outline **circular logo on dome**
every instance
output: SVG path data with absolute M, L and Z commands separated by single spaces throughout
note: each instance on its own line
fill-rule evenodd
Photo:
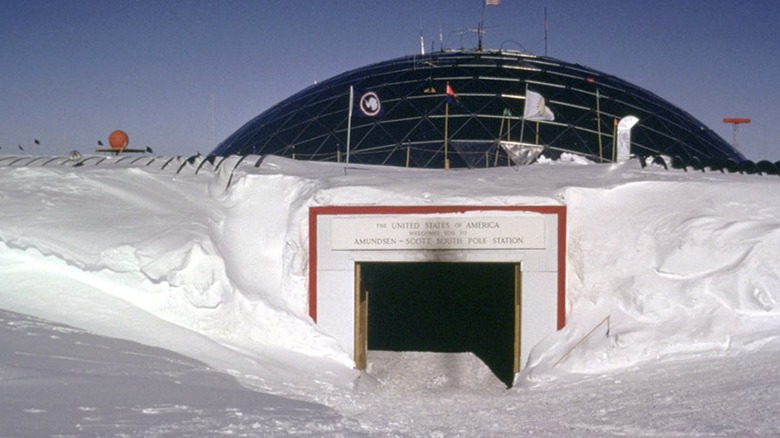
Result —
M 366 92 L 360 97 L 359 104 L 360 109 L 363 114 L 367 116 L 371 117 L 375 116 L 379 114 L 381 110 L 381 104 L 380 100 L 378 96 L 375 92 Z

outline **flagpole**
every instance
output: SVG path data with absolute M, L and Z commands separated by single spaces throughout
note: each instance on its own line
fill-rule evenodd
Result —
M 445 170 L 449 170 L 448 147 L 448 123 L 449 103 L 445 101 L 445 121 L 444 144 L 444 166 Z
M 503 136 L 503 130 L 504 124 L 507 119 L 506 109 L 502 115 L 499 130 L 499 134 L 497 138 L 496 144 L 496 148 L 494 160 L 494 167 L 496 167 L 498 162 L 499 152 L 501 148 L 501 144 Z
M 519 140 L 522 145 L 523 142 L 524 135 L 525 117 L 525 110 L 521 119 L 521 129 L 520 140 Z M 525 91 L 525 96 L 524 109 L 527 104 L 528 94 L 528 85 L 526 82 Z
M 601 162 L 603 162 L 603 152 L 602 137 L 600 119 L 600 99 L 599 90 L 600 89 L 596 88 L 596 102 L 597 124 L 598 141 L 599 151 L 599 157 Z
M 538 121 L 536 121 L 536 132 L 535 145 L 539 146 L 539 136 L 540 136 L 539 132 L 540 126 L 540 122 Z
M 348 127 L 347 131 L 346 152 L 346 165 L 349 166 L 350 156 L 351 132 L 351 126 L 353 109 L 354 97 L 354 86 L 350 85 L 349 93 L 348 116 Z
M 617 161 L 617 135 L 618 119 L 614 118 L 616 119 L 613 119 L 612 144 L 612 161 L 615 162 Z
M 445 115 L 444 138 L 444 167 L 446 171 L 450 168 L 450 164 L 448 152 L 449 144 L 448 122 L 449 116 L 449 106 L 450 98 L 457 102 L 459 98 L 447 81 L 445 91 Z

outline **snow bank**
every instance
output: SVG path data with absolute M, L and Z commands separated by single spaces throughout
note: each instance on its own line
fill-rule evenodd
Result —
M 196 162 L 179 173 L 152 167 L 0 167 L 0 274 L 3 278 L 0 307 L 58 321 L 104 334 L 118 335 L 150 345 L 162 346 L 239 374 L 252 372 L 259 386 L 270 388 L 295 375 L 294 368 L 315 372 L 301 364 L 300 353 L 334 364 L 319 376 L 297 378 L 347 382 L 353 378 L 350 356 L 307 317 L 307 208 L 314 205 L 498 205 L 568 205 L 567 327 L 536 346 L 524 375 L 530 382 L 553 379 L 561 373 L 595 373 L 675 355 L 729 354 L 742 349 L 755 349 L 772 340 L 780 322 L 780 215 L 780 178 L 643 169 L 633 162 L 620 166 L 588 165 L 581 162 L 547 162 L 519 169 L 506 168 L 466 171 L 410 170 L 300 162 L 270 157 L 257 166 L 194 169 Z M 165 332 L 178 334 L 157 338 L 153 330 Z M 254 364 L 241 367 L 248 356 Z
M 679 181 L 639 181 L 603 188 L 570 187 L 565 190 L 569 217 L 568 293 L 570 306 L 568 328 L 549 339 L 535 351 L 531 374 L 555 367 L 569 371 L 595 373 L 671 356 L 736 354 L 739 350 L 754 349 L 775 338 L 780 315 L 780 269 L 776 263 L 780 254 L 780 181 L 770 178 L 725 177 L 721 175 L 678 174 Z
M 345 365 L 349 361 L 328 337 L 320 333 L 302 310 L 303 304 L 281 293 L 283 269 L 280 255 L 285 244 L 285 216 L 274 208 L 289 208 L 279 188 L 263 182 L 274 198 L 264 198 L 262 189 L 242 198 L 242 183 L 226 194 L 224 180 L 211 173 L 180 175 L 137 168 L 30 168 L 1 168 L 4 189 L 0 217 L 0 270 L 5 278 L 0 306 L 87 328 L 101 334 L 128 335 L 120 326 L 136 324 L 121 317 L 95 319 L 103 310 L 90 307 L 98 294 L 120 299 L 161 322 L 147 323 L 150 328 L 164 321 L 240 351 L 248 348 L 261 358 L 269 347 L 323 357 L 333 357 Z M 133 340 L 192 354 L 188 345 L 170 345 L 150 331 L 135 330 Z M 297 182 L 286 182 L 293 197 Z

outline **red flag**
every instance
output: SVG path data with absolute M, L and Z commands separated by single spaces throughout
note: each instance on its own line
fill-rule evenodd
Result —
M 448 103 L 459 100 L 459 96 L 455 93 L 451 86 L 447 82 L 446 87 L 446 92 Z

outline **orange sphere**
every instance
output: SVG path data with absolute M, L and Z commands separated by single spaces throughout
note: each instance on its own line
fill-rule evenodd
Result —
M 111 148 L 118 149 L 123 149 L 127 147 L 129 143 L 129 139 L 128 134 L 121 130 L 115 130 L 110 134 L 109 139 L 109 143 Z

